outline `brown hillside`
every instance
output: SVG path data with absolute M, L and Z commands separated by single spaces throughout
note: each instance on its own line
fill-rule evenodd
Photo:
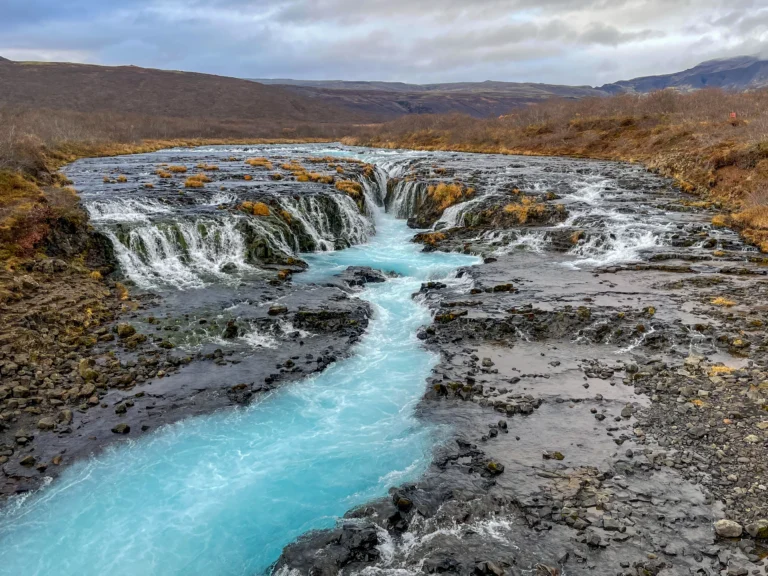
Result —
M 344 123 L 364 121 L 366 117 L 360 113 L 341 109 L 327 103 L 312 100 L 277 86 L 268 86 L 250 81 L 198 73 L 156 70 L 129 66 L 101 66 L 67 63 L 20 62 L 0 60 L 0 106 L 22 106 L 54 110 L 70 110 L 89 113 L 98 112 L 184 118 L 201 118 L 219 120 L 247 120 L 262 119 L 273 124 L 320 123 Z

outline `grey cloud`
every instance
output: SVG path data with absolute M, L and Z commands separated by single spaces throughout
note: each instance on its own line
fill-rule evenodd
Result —
M 88 61 L 109 64 L 128 64 L 192 70 L 246 77 L 285 77 L 399 80 L 421 82 L 496 79 L 595 84 L 643 74 L 669 72 L 702 60 L 743 50 L 752 53 L 765 49 L 764 35 L 768 13 L 763 8 L 764 0 L 687 0 L 309 0 L 130 0 L 117 3 L 101 1 L 5 0 L 0 27 L 0 56 L 5 52 L 83 54 Z

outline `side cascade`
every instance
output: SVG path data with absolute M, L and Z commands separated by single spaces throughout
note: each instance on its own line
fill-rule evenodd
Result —
M 365 199 L 362 212 L 351 196 L 334 190 L 321 193 L 270 196 L 262 199 L 270 207 L 267 215 L 250 215 L 236 209 L 241 200 L 234 194 L 218 194 L 209 202 L 177 205 L 146 198 L 122 198 L 108 199 L 103 196 L 85 203 L 94 224 L 111 241 L 124 274 L 139 287 L 149 289 L 167 286 L 183 289 L 200 287 L 212 282 L 236 280 L 238 273 L 255 272 L 260 264 L 282 263 L 302 252 L 328 252 L 367 242 L 374 231 L 374 211 L 384 204 L 388 179 L 387 172 L 378 167 L 370 177 L 361 174 L 358 179 L 363 188 Z

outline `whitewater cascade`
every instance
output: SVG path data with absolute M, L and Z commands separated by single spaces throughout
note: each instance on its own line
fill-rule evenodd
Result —
M 123 272 L 137 285 L 143 288 L 171 286 L 181 289 L 200 287 L 212 281 L 236 280 L 232 273 L 253 271 L 258 263 L 258 255 L 278 254 L 285 258 L 309 251 L 331 251 L 366 242 L 375 231 L 372 215 L 373 208 L 382 202 L 386 185 L 386 174 L 378 169 L 372 178 L 360 177 L 365 193 L 366 211 L 362 213 L 351 197 L 333 190 L 323 194 L 281 195 L 271 198 L 272 212 L 283 215 L 264 218 L 248 216 L 233 209 L 238 200 L 237 194 L 220 192 L 182 205 L 175 198 L 165 203 L 155 199 L 130 197 L 107 198 L 101 196 L 85 203 L 94 224 L 111 240 Z

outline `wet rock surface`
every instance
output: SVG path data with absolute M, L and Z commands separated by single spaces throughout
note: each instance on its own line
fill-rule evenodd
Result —
M 0 416 L 0 461 L 3 473 L 0 489 L 5 496 L 32 490 L 76 460 L 96 453 L 119 437 L 135 438 L 168 423 L 230 406 L 244 406 L 275 387 L 320 371 L 346 356 L 367 327 L 371 311 L 369 305 L 338 288 L 259 283 L 237 297 L 218 293 L 212 301 L 198 302 L 180 310 L 179 303 L 147 295 L 121 301 L 122 292 L 99 281 L 78 279 L 75 289 L 67 287 L 74 281 L 69 273 L 40 277 L 39 287 L 18 292 L 18 301 L 7 303 L 1 312 L 4 320 L 15 327 L 0 350 Z M 94 291 L 89 295 L 81 290 L 89 281 Z M 273 316 L 274 303 L 280 301 L 281 313 Z M 222 317 L 219 307 L 233 310 Z
M 659 179 L 609 166 L 600 191 L 615 190 L 583 203 L 584 194 L 568 194 L 564 177 L 549 179 L 569 215 L 564 224 L 482 225 L 486 200 L 475 202 L 457 221 L 466 225 L 416 235 L 425 250 L 452 250 L 483 254 L 486 263 L 459 272 L 467 282 L 462 289 L 426 282 L 416 295 L 434 311 L 434 323 L 419 330 L 418 339 L 441 356 L 418 410 L 425 421 L 452 426 L 455 434 L 433 454 L 433 465 L 419 482 L 393 487 L 389 497 L 349 512 L 336 531 L 309 534 L 285 549 L 275 568 L 276 573 L 325 574 L 623 574 L 766 574 L 765 520 L 768 516 L 768 433 L 764 313 L 763 258 L 707 224 L 709 216 L 691 210 L 684 198 Z M 368 533 L 379 554 L 365 558 L 346 548 L 337 531 L 353 528 Z M 632 232 L 634 245 L 621 246 L 628 218 L 665 219 L 645 248 L 633 249 L 652 225 Z M 546 203 L 546 186 L 536 187 Z

